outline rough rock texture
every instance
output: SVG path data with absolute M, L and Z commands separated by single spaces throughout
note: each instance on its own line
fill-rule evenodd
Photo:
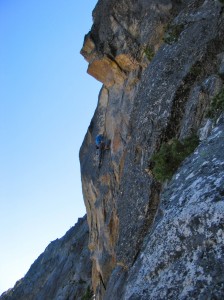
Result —
M 24 278 L 18 281 L 14 287 L 1 295 L 0 300 L 67 300 L 81 299 L 85 294 L 88 287 L 91 287 L 91 265 L 90 254 L 88 248 L 88 227 L 86 217 L 78 220 L 78 223 L 67 232 L 65 236 L 50 243 L 45 250 L 32 265 Z
M 114 296 L 112 290 L 108 291 L 108 299 L 205 299 L 223 299 L 224 295 L 224 199 L 224 151 L 220 151 L 224 146 L 224 123 L 214 129 L 208 139 L 202 142 L 193 155 L 188 158 L 179 169 L 177 173 L 161 193 L 161 200 L 157 216 L 153 227 L 146 237 L 144 249 L 137 259 L 128 276 L 124 294 L 118 296 L 117 291 Z
M 224 127 L 223 102 L 218 109 L 212 119 L 208 117 L 216 95 L 224 95 L 224 16 L 222 0 L 99 0 L 93 12 L 93 25 L 91 31 L 86 35 L 81 53 L 89 63 L 88 73 L 103 83 L 96 110 L 80 150 L 80 156 L 83 192 L 89 229 L 88 251 L 87 244 L 87 229 L 85 221 L 80 221 L 73 237 L 72 230 L 62 239 L 51 244 L 35 263 L 22 281 L 17 283 L 14 289 L 2 295 L 0 299 L 20 300 L 65 299 L 79 299 L 90 284 L 90 254 L 92 261 L 92 283 L 96 300 L 183 299 L 224 299 Z M 200 144 L 192 154 L 184 160 L 170 181 L 160 182 L 155 180 L 152 157 L 160 148 L 163 143 L 169 143 L 173 138 L 182 140 L 195 134 L 200 138 Z M 95 146 L 95 136 L 100 133 L 105 135 L 110 142 L 110 149 L 104 151 L 100 168 Z
M 223 293 L 221 280 L 215 278 L 220 276 L 220 263 L 223 258 L 223 241 L 217 238 L 214 243 L 217 249 L 216 253 L 205 251 L 205 258 L 196 263 L 197 248 L 200 242 L 204 248 L 211 233 L 217 236 L 222 233 L 211 213 L 219 208 L 219 215 L 224 212 L 222 206 L 214 201 L 208 201 L 208 207 L 199 213 L 195 210 L 195 215 L 199 220 L 195 230 L 191 224 L 190 212 L 194 216 L 193 209 L 201 206 L 200 196 L 193 207 L 190 200 L 184 197 L 178 210 L 174 203 L 164 207 L 160 222 L 156 228 L 155 217 L 163 204 L 165 195 L 175 200 L 180 195 L 188 197 L 187 191 L 198 185 L 200 191 L 205 185 L 204 181 L 199 181 L 200 172 L 195 170 L 189 186 L 183 175 L 165 187 L 154 179 L 152 172 L 151 156 L 160 148 L 162 143 L 174 138 L 183 139 L 194 133 L 198 134 L 206 147 L 206 140 L 216 122 L 207 118 L 207 112 L 213 98 L 223 89 L 224 18 L 222 5 L 217 1 L 210 0 L 182 1 L 156 0 L 149 1 L 143 0 L 100 0 L 93 12 L 94 23 L 90 32 L 86 36 L 81 52 L 89 64 L 88 73 L 103 83 L 95 113 L 80 151 L 80 155 L 83 191 L 90 231 L 89 245 L 93 261 L 92 281 L 97 299 L 147 299 L 153 290 L 154 299 L 190 297 L 197 295 L 203 298 L 206 290 L 220 298 Z M 95 136 L 101 132 L 111 140 L 111 149 L 105 151 L 101 168 L 99 168 L 94 145 Z M 188 228 L 189 238 L 178 243 L 178 231 L 168 234 L 169 225 L 172 232 L 178 226 L 181 232 Z M 183 222 L 177 216 L 172 226 L 164 216 L 169 213 L 171 219 L 177 209 L 178 214 L 184 213 Z M 175 279 L 173 261 L 177 261 L 176 269 L 187 262 L 186 271 L 178 271 L 179 279 Z M 168 247 L 166 242 L 170 238 L 170 248 L 178 258 L 166 258 Z M 203 263 L 216 266 L 209 276 L 205 274 L 206 268 Z M 222 137 L 217 144 L 217 154 L 223 150 Z M 156 229 L 165 235 L 151 237 L 152 231 Z M 187 247 L 185 241 L 189 241 L 191 235 L 197 240 Z M 144 269 L 139 261 L 140 256 L 148 266 Z M 208 167 L 207 176 L 213 176 L 212 170 Z M 223 174 L 217 172 L 217 180 L 221 180 Z M 183 283 L 189 272 L 189 283 Z M 177 246 L 181 253 L 177 254 L 173 249 Z M 214 185 L 210 190 L 211 194 L 217 190 Z M 139 285 L 139 289 L 134 285 L 135 277 Z M 164 277 L 159 278 L 160 270 L 164 273 Z M 178 195 L 176 187 L 183 188 Z M 206 188 L 201 194 L 207 194 Z M 185 285 L 187 289 L 181 294 Z M 150 239 L 146 247 L 146 239 Z M 141 293 L 146 289 L 145 296 Z M 154 276 L 152 267 L 156 270 Z M 190 291 L 194 284 L 194 291 Z

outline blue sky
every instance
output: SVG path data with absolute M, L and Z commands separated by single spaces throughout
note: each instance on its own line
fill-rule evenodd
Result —
M 23 277 L 33 262 L 51 241 L 62 236 L 85 212 L 82 196 L 78 152 L 95 109 L 101 84 L 86 74 L 87 63 L 79 53 L 83 43 L 84 35 L 90 30 L 92 23 L 92 11 L 96 4 L 97 0 L 84 0 L 80 1 L 70 0 L 0 0 L 0 237 L 1 241 L 0 254 L 0 293 L 13 286 L 15 281 Z

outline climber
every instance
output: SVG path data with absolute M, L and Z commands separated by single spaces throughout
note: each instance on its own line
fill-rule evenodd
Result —
M 95 141 L 97 152 L 98 157 L 99 161 L 99 168 L 100 168 L 102 161 L 103 154 L 104 150 L 106 150 L 110 149 L 110 141 L 105 139 L 105 138 L 102 134 L 98 134 L 100 135 L 97 135 Z
M 96 149 L 99 149 L 103 147 L 104 143 L 104 136 L 102 134 L 98 134 L 100 135 L 97 135 L 95 141 L 96 145 Z

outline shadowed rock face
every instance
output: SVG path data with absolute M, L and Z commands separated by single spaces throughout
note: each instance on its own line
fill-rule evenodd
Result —
M 49 245 L 33 264 L 30 268 L 25 277 L 18 281 L 14 287 L 1 295 L 0 300 L 41 300 L 45 299 L 58 300 L 68 300 L 81 299 L 86 292 L 87 288 L 91 285 L 91 267 L 90 254 L 88 248 L 88 227 L 86 217 L 79 219 L 78 223 L 67 232 L 65 236 L 50 243 Z
M 206 139 L 217 122 L 206 118 L 212 100 L 223 88 L 222 70 L 224 47 L 223 39 L 224 33 L 224 23 L 223 10 L 219 1 L 148 1 L 100 0 L 93 12 L 94 23 L 90 32 L 86 35 L 81 53 L 89 63 L 88 73 L 103 83 L 95 113 L 80 151 L 80 155 L 83 191 L 90 231 L 89 245 L 93 260 L 93 285 L 97 299 L 148 299 L 150 292 L 155 291 L 155 299 L 165 298 L 169 291 L 156 292 L 156 283 L 143 295 L 138 289 L 134 290 L 134 272 L 142 271 L 136 264 L 143 251 L 147 238 L 155 227 L 155 218 L 162 204 L 164 184 L 155 181 L 152 172 L 151 156 L 160 148 L 161 144 L 174 138 L 183 139 L 195 133 L 200 136 L 201 141 Z M 105 151 L 101 168 L 99 168 L 95 150 L 94 139 L 100 132 L 112 141 L 110 150 Z M 195 289 L 195 295 L 202 295 L 199 291 L 200 285 L 215 286 L 213 279 L 201 280 L 199 276 Z M 183 272 L 179 281 L 180 286 L 170 293 L 176 297 L 181 294 L 185 273 Z M 139 283 L 140 288 L 151 283 L 152 278 L 145 273 Z M 160 238 L 161 252 L 166 251 L 166 234 Z M 181 251 L 186 252 L 182 255 L 191 259 L 191 249 L 183 246 Z M 159 269 L 156 279 L 164 268 L 157 259 L 155 269 Z M 158 242 L 155 246 L 149 245 L 153 250 L 155 256 L 158 249 Z M 185 180 L 183 175 L 177 185 L 187 189 L 181 182 Z M 182 203 L 182 209 L 189 204 L 186 198 Z M 199 172 L 191 179 L 197 183 Z M 183 230 L 188 219 L 184 219 L 182 226 Z M 215 241 L 222 248 L 221 239 Z M 215 261 L 218 256 L 214 256 L 210 261 Z M 189 229 L 194 236 L 192 225 Z M 168 277 L 164 277 L 164 282 L 168 282 Z M 172 206 L 174 214 L 177 207 Z M 221 152 L 221 143 L 217 144 Z M 172 264 L 170 268 L 169 276 L 171 276 Z M 173 279 L 173 285 L 179 283 Z M 214 274 L 220 272 L 218 267 Z M 219 284 L 217 290 L 222 290 Z M 133 288 L 128 291 L 127 286 Z M 160 227 L 161 233 L 164 227 Z M 186 292 L 182 295 L 190 295 Z M 211 207 L 215 204 L 211 202 Z

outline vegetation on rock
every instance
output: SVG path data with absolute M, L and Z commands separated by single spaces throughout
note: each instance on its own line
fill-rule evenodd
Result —
M 172 44 L 176 42 L 178 39 L 180 35 L 184 28 L 184 25 L 182 24 L 175 24 L 173 25 L 169 24 L 166 29 L 165 31 L 164 38 L 163 37 L 164 42 L 168 44 Z
M 153 155 L 152 160 L 154 164 L 153 170 L 153 174 L 158 181 L 164 181 L 171 178 L 174 173 L 178 168 L 181 163 L 186 157 L 192 153 L 199 143 L 199 139 L 195 134 L 181 141 L 174 139 L 171 140 L 167 143 L 163 143 L 159 151 Z
M 207 113 L 207 117 L 210 118 L 214 118 L 218 116 L 218 115 L 224 111 L 224 87 L 212 100 L 210 107 Z
M 92 290 L 88 285 L 88 287 L 85 293 L 82 297 L 81 300 L 91 300 L 93 296 L 93 291 Z
M 146 47 L 144 50 L 144 52 L 149 61 L 151 61 L 155 54 L 155 53 L 151 47 Z
M 201 74 L 202 68 L 202 67 L 198 61 L 196 64 L 191 67 L 190 71 L 190 75 L 194 76 L 195 77 L 199 76 Z

